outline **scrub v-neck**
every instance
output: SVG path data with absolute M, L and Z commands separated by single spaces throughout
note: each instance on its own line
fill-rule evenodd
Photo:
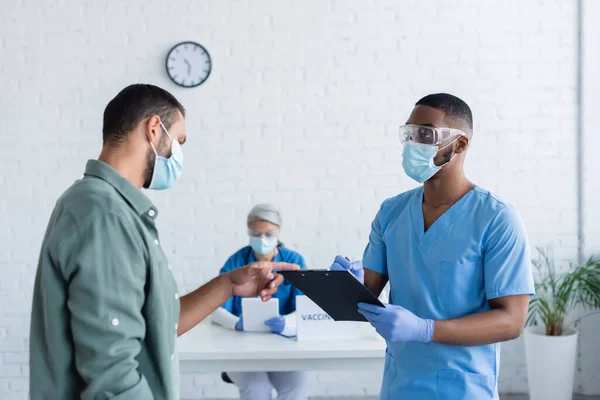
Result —
M 468 208 L 466 205 L 472 197 L 476 190 L 476 186 L 464 195 L 447 210 L 425 231 L 424 226 L 423 201 L 424 189 L 422 185 L 412 198 L 411 213 L 411 218 L 415 234 L 423 253 L 427 253 L 430 249 L 437 241 Z

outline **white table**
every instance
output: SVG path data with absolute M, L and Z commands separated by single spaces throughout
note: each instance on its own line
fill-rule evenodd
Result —
M 321 370 L 382 370 L 384 361 L 386 343 L 369 326 L 365 328 L 362 339 L 301 342 L 270 333 L 256 333 L 231 331 L 209 323 L 203 323 L 179 338 L 177 344 L 181 372 L 204 373 L 230 371 L 272 371 Z

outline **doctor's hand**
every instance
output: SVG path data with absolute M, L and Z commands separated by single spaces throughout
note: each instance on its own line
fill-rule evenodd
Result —
M 284 271 L 293 270 L 300 270 L 299 265 L 280 262 L 272 262 L 258 261 L 234 270 L 226 274 L 231 284 L 232 295 L 244 297 L 251 297 L 260 296 L 263 301 L 268 301 L 277 290 L 277 288 L 283 281 L 283 276 L 273 271 L 280 270 Z
M 244 330 L 243 323 L 243 317 L 240 317 L 238 321 L 235 325 L 234 329 L 238 331 L 242 331 Z
M 380 306 L 363 303 L 358 303 L 358 310 L 375 328 L 378 333 L 386 340 L 392 342 L 409 342 L 413 341 L 426 343 L 431 342 L 435 324 L 433 320 L 419 318 L 408 310 L 400 306 L 390 304 L 386 304 L 385 308 Z
M 364 283 L 364 271 L 362 261 L 351 261 L 344 256 L 338 255 L 335 259 L 333 264 L 331 265 L 330 270 L 334 271 L 341 270 L 347 270 L 351 272 L 363 285 Z
M 269 327 L 272 332 L 286 337 L 292 337 L 296 336 L 297 332 L 297 328 L 296 324 L 295 313 L 285 316 L 281 316 L 275 317 L 265 321 L 265 325 Z
M 285 328 L 285 318 L 282 316 L 278 316 L 280 317 L 275 317 L 267 320 L 263 323 L 270 328 L 272 332 L 279 334 L 283 332 Z

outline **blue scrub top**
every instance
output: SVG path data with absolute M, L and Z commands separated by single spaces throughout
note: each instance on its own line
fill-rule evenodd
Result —
M 388 276 L 390 284 L 390 303 L 402 306 L 422 318 L 438 320 L 450 319 L 488 310 L 488 300 L 509 295 L 534 294 L 531 259 L 526 230 L 516 210 L 486 190 L 476 187 L 465 195 L 447 211 L 425 232 L 422 207 L 423 186 L 384 201 L 373 222 L 368 244 L 364 252 L 363 261 L 365 267 Z M 381 394 L 381 399 L 425 400 L 432 399 L 456 399 L 467 400 L 498 399 L 498 375 L 500 360 L 500 343 L 478 346 L 453 346 L 434 343 L 388 343 Z
M 279 309 L 280 315 L 286 315 L 296 311 L 296 305 L 295 296 L 303 294 L 288 282 L 284 281 L 278 288 L 277 292 L 272 296 L 279 300 Z M 241 249 L 232 255 L 221 269 L 220 274 L 226 273 L 250 263 L 258 261 L 250 246 Z M 280 245 L 279 251 L 274 257 L 273 262 L 285 262 L 299 265 L 301 269 L 306 269 L 306 265 L 303 257 L 298 253 L 284 247 Z M 222 307 L 238 317 L 242 316 L 242 310 L 241 297 L 237 296 L 233 296 L 224 303 Z

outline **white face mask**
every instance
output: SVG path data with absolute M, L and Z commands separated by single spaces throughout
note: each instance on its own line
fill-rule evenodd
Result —
M 274 250 L 278 243 L 278 237 L 262 237 L 250 236 L 250 245 L 255 252 L 259 254 L 264 255 L 269 253 Z
M 168 159 L 158 154 L 152 142 L 150 143 L 156 155 L 154 165 L 152 178 L 148 188 L 154 190 L 162 190 L 170 188 L 178 182 L 183 172 L 183 154 L 180 143 L 172 139 L 172 138 L 162 123 L 160 122 L 161 126 L 171 141 L 171 155 Z

